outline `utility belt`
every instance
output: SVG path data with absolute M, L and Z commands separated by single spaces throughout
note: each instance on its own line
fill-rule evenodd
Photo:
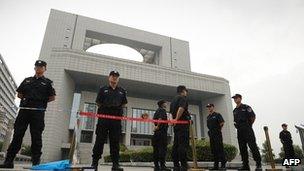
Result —
M 211 134 L 217 133 L 221 133 L 221 129 L 211 129 L 207 132 Z
M 123 115 L 123 111 L 122 107 L 110 106 L 105 107 L 107 106 L 105 106 L 103 106 L 98 109 L 98 113 L 100 113 L 116 116 L 121 116 Z
M 47 105 L 47 99 L 39 99 L 27 98 L 23 98 L 20 103 L 21 110 L 23 108 L 21 107 L 26 108 L 31 108 L 46 109 Z
M 239 123 L 235 123 L 234 125 L 236 129 L 249 128 L 253 127 L 252 126 L 249 122 L 241 122 Z

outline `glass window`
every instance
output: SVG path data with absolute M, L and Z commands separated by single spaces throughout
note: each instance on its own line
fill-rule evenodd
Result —
M 93 131 L 88 131 L 82 130 L 81 133 L 80 142 L 85 143 L 92 143 L 93 135 Z
M 126 121 L 124 120 L 121 122 L 122 126 L 122 132 L 125 133 L 126 131 Z M 124 107 L 123 110 L 123 116 L 127 116 L 127 107 Z
M 153 133 L 153 127 L 154 127 L 152 123 L 141 122 L 133 121 L 132 122 L 131 132 L 137 134 L 143 134 L 152 135 Z M 140 109 L 136 108 L 132 108 L 132 117 L 136 118 L 140 118 L 144 113 L 148 114 L 150 119 L 152 119 L 154 115 L 155 111 L 156 110 Z M 173 134 L 173 130 L 171 126 L 169 126 L 168 131 L 168 135 L 172 135 Z M 171 116 L 168 113 L 168 118 L 169 120 Z
M 95 118 L 87 117 L 84 116 L 83 118 L 81 115 L 80 120 L 80 129 L 81 131 L 80 142 L 87 143 L 91 143 L 93 138 L 94 129 L 96 124 L 95 123 Z M 95 103 L 85 103 L 84 106 L 84 112 L 89 112 L 96 113 L 97 111 L 97 107 Z
M 132 121 L 132 127 L 131 131 L 132 133 L 143 134 L 148 134 L 152 135 L 153 133 L 153 124 L 149 123 L 142 122 Z M 155 112 L 154 110 L 141 109 L 133 108 L 132 111 L 132 117 L 137 118 L 143 117 L 141 116 L 146 113 L 147 114 L 149 115 L 149 118 L 153 118 L 153 116 Z
M 95 123 L 95 118 L 87 117 L 80 117 L 80 122 L 81 120 L 80 127 L 83 130 L 89 130 L 94 131 Z M 85 103 L 84 106 L 84 112 L 90 112 L 95 113 L 97 112 L 97 108 L 96 104 L 92 103 Z
M 145 139 L 135 138 L 131 138 L 131 145 L 136 146 L 150 146 L 151 144 L 151 140 L 149 139 Z

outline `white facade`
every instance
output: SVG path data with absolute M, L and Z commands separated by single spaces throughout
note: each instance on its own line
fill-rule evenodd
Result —
M 14 101 L 15 100 L 15 96 L 16 84 L 11 74 L 6 65 L 4 60 L 0 54 L 0 141 L 3 141 L 5 137 L 8 126 L 9 120 L 15 120 L 17 113 L 17 107 Z
M 223 129 L 224 143 L 236 144 L 233 123 L 232 108 L 229 82 L 222 78 L 206 75 L 191 72 L 189 50 L 189 43 L 185 41 L 148 32 L 77 15 L 55 10 L 51 11 L 39 58 L 48 62 L 47 77 L 53 80 L 57 94 L 56 101 L 49 104 L 46 116 L 46 126 L 43 138 L 43 160 L 48 161 L 61 159 L 67 154 L 74 121 L 75 110 L 86 111 L 95 111 L 94 104 L 98 88 L 102 85 L 107 84 L 107 77 L 110 71 L 116 68 L 120 73 L 120 85 L 128 91 L 128 104 L 124 114 L 133 118 L 144 111 L 152 115 L 157 106 L 156 101 L 162 98 L 170 101 L 175 94 L 177 85 L 185 85 L 189 90 L 190 111 L 196 120 L 196 130 L 198 138 L 207 137 L 206 120 L 207 114 L 205 108 L 206 103 L 213 103 L 217 106 L 217 110 L 222 114 L 226 122 Z M 84 51 L 95 44 L 114 43 L 128 46 L 136 50 L 143 55 L 143 62 L 139 62 L 86 52 Z M 126 122 L 124 128 L 121 142 L 125 144 L 130 148 L 134 148 L 138 145 L 149 145 L 151 136 L 150 124 L 143 125 L 138 123 Z M 80 156 L 82 164 L 90 162 L 92 148 L 95 136 L 94 131 L 95 122 L 91 120 L 86 120 L 82 131 Z

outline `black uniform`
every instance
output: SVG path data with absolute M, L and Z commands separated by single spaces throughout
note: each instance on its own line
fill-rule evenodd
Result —
M 285 154 L 285 158 L 290 159 L 295 157 L 295 155 L 294 151 L 292 138 L 290 132 L 286 130 L 284 130 L 280 132 L 280 136 L 279 136 L 281 141 L 283 145 L 283 147 Z
M 107 137 L 109 136 L 110 144 L 110 153 L 113 164 L 113 166 L 118 166 L 119 160 L 119 142 L 121 135 L 121 120 L 99 119 L 96 128 L 96 139 L 95 144 L 93 149 L 93 153 L 92 157 L 95 162 L 100 159 L 103 152 L 104 145 L 107 141 Z M 105 86 L 100 89 L 96 99 L 96 103 L 100 105 L 98 109 L 98 113 L 103 114 L 118 116 L 123 116 L 123 105 L 127 103 L 126 92 L 124 88 L 118 87 L 114 89 L 110 86 Z
M 30 131 L 32 142 L 31 146 L 32 158 L 33 164 L 35 165 L 40 163 L 40 157 L 42 153 L 41 151 L 42 145 L 42 133 L 45 126 L 44 122 L 45 110 L 47 108 L 47 104 L 50 96 L 55 96 L 55 91 L 52 85 L 52 81 L 43 76 L 41 77 L 37 77 L 29 77 L 25 79 L 17 89 L 17 92 L 22 94 L 23 96 L 20 103 L 20 107 L 31 108 L 36 108 L 39 110 L 29 109 L 20 109 L 14 125 L 14 132 L 13 139 L 7 151 L 7 155 L 6 160 L 13 161 L 16 155 L 21 148 L 22 142 L 25 132 L 29 124 L 30 127 Z
M 208 134 L 210 138 L 210 143 L 212 154 L 214 155 L 215 167 L 218 167 L 218 162 L 221 161 L 223 165 L 225 163 L 226 163 L 225 155 L 224 151 L 222 134 L 221 129 L 221 125 L 219 125 L 225 121 L 220 113 L 213 112 L 213 113 L 208 115 L 207 120 L 207 124 L 208 130 L 209 128 Z
M 243 163 L 243 165 L 248 166 L 248 156 L 247 143 L 251 150 L 253 155 L 254 160 L 259 164 L 261 163 L 261 158 L 260 153 L 257 146 L 254 132 L 252 128 L 252 119 L 255 118 L 255 114 L 251 107 L 247 105 L 243 104 L 242 104 L 238 107 L 237 107 L 233 110 L 235 126 L 237 129 L 237 135 L 239 146 L 240 151 Z
M 152 139 L 153 151 L 153 157 L 155 166 L 158 167 L 160 166 L 163 167 L 165 166 L 165 161 L 167 150 L 167 145 L 168 143 L 167 138 L 168 124 L 160 124 L 158 129 L 155 131 Z M 158 108 L 155 113 L 153 119 L 158 120 L 167 120 L 167 114 L 165 109 L 163 108 Z M 155 123 L 155 126 L 159 124 Z
M 189 146 L 189 124 L 178 124 L 174 126 L 174 142 L 172 152 L 172 158 L 174 163 L 174 167 L 180 167 L 180 163 L 182 167 L 182 170 L 186 170 L 188 166 L 187 163 L 187 150 Z M 184 112 L 180 118 L 178 119 L 181 120 L 187 120 L 187 121 L 191 119 L 191 117 L 188 111 L 188 103 L 186 97 L 180 95 L 176 95 L 178 96 L 175 96 L 170 105 L 170 112 L 172 115 L 173 119 L 175 119 L 179 107 L 180 107 L 184 108 Z

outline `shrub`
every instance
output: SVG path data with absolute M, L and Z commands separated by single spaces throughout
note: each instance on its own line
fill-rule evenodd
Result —
M 124 152 L 128 150 L 125 144 L 120 144 L 120 152 Z
M 22 155 L 31 156 L 31 147 L 27 145 L 22 145 L 21 152 Z
M 300 146 L 298 145 L 293 145 L 295 154 L 295 157 L 298 158 L 303 159 L 304 157 L 303 151 L 302 150 Z M 280 159 L 283 159 L 285 157 L 285 153 L 283 147 L 281 147 L 281 152 L 279 154 Z
M 152 162 L 153 160 L 153 148 L 151 147 L 146 147 L 139 150 L 127 150 L 123 152 L 120 153 L 120 162 L 130 162 L 131 160 L 134 162 Z M 213 156 L 211 153 L 210 144 L 208 141 L 202 140 L 198 140 L 197 142 L 196 140 L 196 145 L 197 157 L 198 161 L 213 161 Z M 229 161 L 233 160 L 237 154 L 237 149 L 234 145 L 224 144 L 224 150 L 226 155 L 226 159 Z M 172 161 L 171 155 L 172 151 L 172 145 L 168 145 L 168 150 L 166 158 L 167 161 Z M 192 150 L 193 149 L 189 148 L 187 154 L 189 160 L 192 160 Z M 110 156 L 105 156 L 105 162 L 111 162 Z

